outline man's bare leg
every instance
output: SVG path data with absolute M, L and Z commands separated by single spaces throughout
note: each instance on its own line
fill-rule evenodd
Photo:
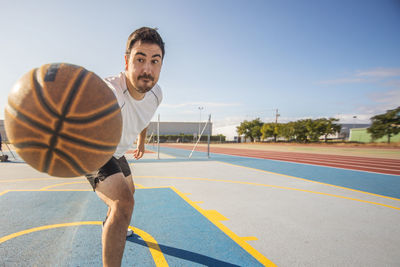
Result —
M 97 194 L 109 207 L 109 215 L 103 227 L 102 242 L 103 266 L 120 266 L 121 264 L 122 258 L 126 240 L 126 230 L 129 225 L 131 218 L 134 204 L 134 200 L 131 191 L 127 185 L 124 177 L 122 173 L 117 173 L 108 177 L 102 182 L 98 183 L 95 190 Z
M 127 181 L 128 186 L 132 193 L 133 196 L 135 192 L 135 186 L 133 181 L 133 177 L 134 176 L 130 175 L 126 177 L 125 178 L 126 183 Z
M 132 175 L 128 175 L 130 176 L 125 177 L 125 180 L 128 185 L 129 188 L 132 194 L 132 195 L 134 199 L 135 188 L 133 180 Z M 126 236 L 128 237 L 132 236 L 134 232 L 132 231 L 134 230 L 128 229 L 127 230 Z
M 126 177 L 125 176 L 125 180 L 128 185 L 128 186 L 132 193 L 133 197 L 134 197 L 135 190 L 135 186 L 133 181 L 133 177 L 134 176 L 130 175 Z M 111 209 L 112 208 L 108 207 L 108 210 L 106 218 L 108 218 L 109 215 L 111 211 Z

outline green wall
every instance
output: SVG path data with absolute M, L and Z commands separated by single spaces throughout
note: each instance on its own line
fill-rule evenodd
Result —
M 372 139 L 370 134 L 368 133 L 366 128 L 357 128 L 353 129 L 350 129 L 351 132 L 349 141 L 362 142 L 369 143 L 367 142 L 372 142 Z M 391 137 L 390 142 L 400 142 L 400 134 L 398 134 L 396 135 Z M 387 142 L 387 136 L 385 136 L 382 138 L 376 139 L 375 142 Z

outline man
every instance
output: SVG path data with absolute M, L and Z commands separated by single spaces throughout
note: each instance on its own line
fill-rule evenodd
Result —
M 128 38 L 125 57 L 125 71 L 115 76 L 104 79 L 116 96 L 121 109 L 123 123 L 121 140 L 113 157 L 95 174 L 86 175 L 97 195 L 108 205 L 108 211 L 106 219 L 103 224 L 102 243 L 103 266 L 120 266 L 126 241 L 127 231 L 132 215 L 134 204 L 134 196 L 135 188 L 130 168 L 123 154 L 133 145 L 137 137 L 137 148 L 134 152 L 134 158 L 139 159 L 144 155 L 145 146 L 146 129 L 162 99 L 161 88 L 157 85 L 165 53 L 163 40 L 155 29 L 144 27 L 133 32 Z

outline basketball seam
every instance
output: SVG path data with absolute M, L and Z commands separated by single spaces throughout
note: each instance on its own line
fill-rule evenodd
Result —
M 73 158 L 66 153 L 56 148 L 55 147 L 54 151 L 56 154 L 62 158 L 64 158 L 67 162 L 71 164 L 75 170 L 77 170 L 80 174 L 84 174 L 88 172 L 84 170 L 83 169 L 80 164 L 73 159 Z
M 56 154 L 65 160 L 72 166 L 80 173 L 86 173 L 86 172 L 79 164 L 79 163 L 74 160 L 71 156 L 64 152 L 56 148 L 55 147 L 54 151 Z M 27 148 L 32 148 L 36 147 L 43 148 L 47 148 L 48 150 L 49 146 L 47 144 L 33 141 L 25 141 L 27 142 L 22 142 L 17 144 L 13 144 L 16 145 L 14 146 L 20 149 Z
M 119 106 L 117 103 L 97 114 L 93 115 L 83 118 L 78 118 L 74 117 L 66 118 L 64 120 L 65 122 L 78 124 L 89 123 L 97 120 L 111 114 L 116 111 L 119 110 Z
M 81 137 L 75 137 L 62 131 L 64 123 L 81 124 L 94 122 L 105 117 L 113 116 L 120 108 L 117 102 L 108 107 L 100 109 L 100 113 L 91 114 L 81 118 L 77 117 L 68 117 L 74 102 L 82 87 L 84 82 L 90 72 L 83 68 L 75 70 L 79 71 L 78 75 L 73 75 L 77 78 L 66 88 L 67 95 L 62 104 L 61 113 L 53 107 L 44 94 L 44 89 L 38 80 L 39 76 L 38 69 L 33 70 L 32 74 L 32 83 L 33 91 L 38 101 L 35 101 L 38 106 L 43 108 L 41 112 L 46 112 L 56 120 L 54 127 L 45 125 L 48 124 L 34 118 L 29 114 L 9 102 L 8 111 L 21 123 L 37 129 L 43 133 L 51 135 L 50 140 L 47 142 L 29 140 L 16 142 L 15 146 L 20 149 L 27 148 L 46 148 L 47 150 L 41 158 L 45 160 L 40 163 L 41 171 L 46 172 L 51 171 L 54 167 L 56 156 L 66 164 L 70 165 L 71 171 L 83 174 L 87 172 L 79 159 L 68 153 L 57 148 L 57 144 L 61 141 L 70 142 L 96 151 L 115 151 L 115 145 L 107 145 L 99 144 L 95 142 L 86 140 Z
M 29 125 L 34 126 L 50 134 L 54 134 L 55 133 L 52 129 L 47 127 L 19 111 L 11 105 L 13 104 L 9 102 L 9 104 L 7 110 L 10 114 L 16 118 L 20 119 L 21 121 L 26 123 Z M 81 145 L 83 145 L 89 148 L 93 148 L 97 150 L 99 150 L 112 151 L 115 147 L 110 145 L 110 146 L 93 143 L 89 141 L 79 139 L 66 134 L 60 133 L 58 135 L 63 138 L 67 141 Z M 16 146 L 19 143 L 15 143 Z
M 64 103 L 61 116 L 59 117 L 57 122 L 56 123 L 55 130 L 50 140 L 49 148 L 47 152 L 46 151 L 45 161 L 44 172 L 48 172 L 50 165 L 50 161 L 53 161 L 53 151 L 55 151 L 55 145 L 56 147 L 58 141 L 59 133 L 64 123 L 64 120 L 67 114 L 79 88 L 84 78 L 88 72 L 84 69 L 82 68 L 72 87 L 72 88 L 69 93 L 67 99 Z
M 31 119 L 28 115 L 22 114 L 24 113 L 13 106 L 13 105 L 14 104 L 9 101 L 8 109 L 7 110 L 15 117 L 20 119 L 24 122 L 28 124 L 32 125 L 46 132 L 51 134 L 55 132 L 51 129 L 52 128 L 46 126 L 32 118 Z
M 35 69 L 33 74 L 32 76 L 33 84 L 33 88 L 42 106 L 51 114 L 55 116 L 53 117 L 60 118 L 60 115 L 57 111 L 53 110 L 49 103 L 46 100 L 43 95 L 42 88 L 37 79 L 37 73 L 38 69 Z
M 73 143 L 80 144 L 78 145 L 83 145 L 89 148 L 94 148 L 98 150 L 112 151 L 116 148 L 114 146 L 110 146 L 92 143 L 91 143 L 88 141 L 79 139 L 69 135 L 61 133 L 59 133 L 59 136 Z

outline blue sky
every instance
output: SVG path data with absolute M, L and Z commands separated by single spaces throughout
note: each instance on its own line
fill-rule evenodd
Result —
M 400 0 L 329 1 L 325 0 L 289 1 L 250 0 L 186 1 L 15 1 L 1 1 L 0 17 L 0 118 L 4 117 L 3 112 L 7 99 L 7 95 L 18 78 L 31 69 L 50 62 L 65 62 L 81 65 L 103 77 L 115 74 L 123 70 L 123 57 L 126 39 L 133 30 L 142 26 L 158 27 L 166 45 L 166 55 L 159 83 L 163 87 L 164 99 L 159 111 L 162 121 L 198 121 L 200 117 L 199 107 L 205 107 L 201 112 L 201 119 L 206 120 L 206 114 L 211 114 L 215 133 L 234 134 L 234 129 L 241 121 L 259 117 L 266 122 L 274 120 L 275 109 L 279 109 L 279 121 L 284 122 L 305 118 L 332 117 L 340 118 L 341 122 L 364 123 L 372 116 L 400 106 Z

